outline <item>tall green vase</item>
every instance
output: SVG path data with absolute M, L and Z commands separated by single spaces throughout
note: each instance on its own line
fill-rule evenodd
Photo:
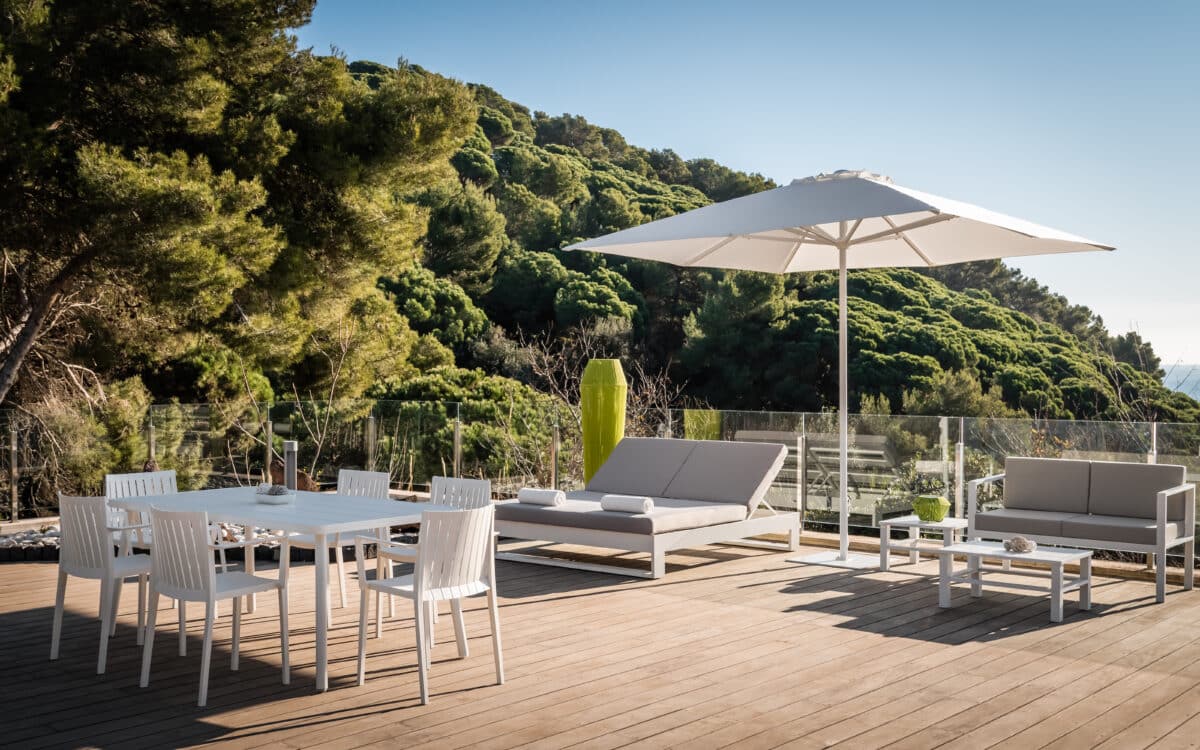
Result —
M 615 359 L 593 359 L 588 362 L 581 381 L 581 409 L 585 483 L 590 480 L 624 435 L 627 391 L 627 385 L 620 362 Z

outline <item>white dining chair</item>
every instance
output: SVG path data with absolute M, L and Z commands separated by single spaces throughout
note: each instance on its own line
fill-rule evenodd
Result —
M 112 474 L 105 475 L 105 497 L 111 500 L 173 494 L 177 493 L 177 476 L 174 470 Z M 121 540 L 127 552 L 130 547 L 141 549 L 150 549 L 152 545 L 152 538 L 149 528 L 148 519 L 143 513 L 135 522 L 139 527 L 132 537 L 127 532 Z M 129 513 L 131 518 L 140 514 Z
M 390 475 L 386 472 L 341 469 L 338 475 L 337 495 L 385 499 L 389 499 Z M 328 537 L 327 547 L 335 550 L 340 607 L 345 608 L 347 604 L 347 579 L 344 560 L 344 547 L 353 546 L 355 536 L 362 534 L 374 535 L 375 530 L 360 530 L 352 532 L 344 532 Z M 309 534 L 292 534 L 290 538 L 292 546 L 303 549 L 315 549 L 315 538 Z M 329 502 L 337 502 L 337 497 L 331 497 Z
M 50 659 L 57 660 L 59 653 L 67 581 L 69 576 L 101 580 L 100 605 L 101 632 L 97 674 L 105 674 L 108 642 L 115 633 L 116 617 L 123 580 L 136 575 L 139 583 L 137 613 L 138 620 L 137 643 L 142 644 L 145 613 L 146 580 L 151 570 L 151 557 L 142 554 L 120 555 L 114 542 L 114 534 L 130 533 L 137 528 L 127 525 L 116 525 L 112 522 L 106 499 L 99 497 L 73 497 L 59 493 L 61 531 L 59 569 L 52 632 Z
M 198 704 L 201 708 L 206 706 L 210 667 L 216 602 L 222 599 L 233 599 L 232 617 L 231 671 L 239 669 L 240 626 L 242 598 L 257 593 L 275 590 L 278 594 L 282 663 L 282 684 L 290 683 L 288 627 L 288 541 L 286 536 L 264 537 L 238 542 L 214 543 L 210 540 L 207 514 L 203 512 L 168 511 L 152 508 L 150 514 L 155 543 L 149 589 L 149 615 L 144 642 L 140 686 L 148 687 L 159 595 L 167 596 L 178 600 L 180 655 L 186 654 L 186 602 L 204 602 L 206 606 Z M 218 573 L 213 553 L 219 550 L 240 547 L 244 548 L 277 540 L 281 545 L 278 579 L 271 579 L 239 571 Z
M 422 512 L 420 541 L 416 546 L 414 574 L 373 580 L 367 580 L 364 559 L 364 544 L 376 544 L 379 554 L 386 556 L 399 545 L 380 537 L 359 536 L 355 538 L 357 570 L 360 584 L 360 599 L 358 653 L 358 685 L 365 683 L 367 626 L 370 590 L 413 600 L 421 704 L 428 704 L 429 696 L 427 675 L 432 643 L 428 636 L 432 612 L 438 601 L 451 601 L 459 657 L 465 658 L 470 655 L 461 604 L 465 597 L 487 593 L 494 652 L 497 685 L 504 682 L 500 627 L 495 588 L 495 573 L 493 549 L 494 509 L 490 504 L 481 508 L 445 511 L 426 511 Z M 382 627 L 382 610 L 376 605 L 376 631 L 378 636 Z

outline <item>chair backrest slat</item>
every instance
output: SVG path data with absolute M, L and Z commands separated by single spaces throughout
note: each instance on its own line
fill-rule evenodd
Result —
M 344 495 L 385 499 L 389 498 L 389 490 L 390 478 L 388 472 L 380 472 L 345 469 L 341 469 L 338 474 L 338 481 L 337 494 Z
M 426 511 L 422 513 L 419 554 L 417 565 L 418 586 L 424 590 L 466 588 L 486 579 L 485 564 L 490 551 L 493 528 L 494 508 L 490 505 L 480 508 L 449 511 Z
M 453 478 L 434 476 L 431 483 L 431 503 L 443 505 L 458 509 L 471 509 L 488 506 L 492 504 L 490 480 Z
M 177 479 L 175 470 L 164 471 L 115 474 L 106 475 L 105 482 L 105 496 L 111 499 L 164 495 L 177 493 Z
M 115 552 L 112 534 L 107 529 L 109 522 L 109 509 L 105 498 L 67 496 L 59 493 L 61 535 L 60 566 L 71 575 L 83 577 L 98 578 L 111 569 Z
M 209 548 L 210 536 L 207 514 L 202 512 L 168 511 L 152 508 L 150 514 L 155 547 L 152 557 L 152 575 L 159 590 L 169 595 L 173 592 L 186 591 L 209 593 L 215 588 L 215 565 L 212 552 Z

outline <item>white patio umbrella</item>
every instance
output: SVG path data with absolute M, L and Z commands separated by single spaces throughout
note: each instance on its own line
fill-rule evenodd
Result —
M 977 207 L 893 184 L 887 177 L 861 171 L 840 171 L 792 181 L 790 185 L 708 206 L 571 245 L 567 250 L 585 250 L 685 266 L 781 273 L 839 269 L 839 317 L 840 551 L 807 557 L 804 561 L 855 567 L 875 565 L 875 558 L 848 555 L 848 496 L 847 269 L 931 266 L 996 258 L 1114 249 L 1110 246 Z

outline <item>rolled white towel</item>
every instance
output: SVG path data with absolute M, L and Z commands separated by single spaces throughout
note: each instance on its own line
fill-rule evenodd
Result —
M 634 496 L 611 494 L 601 496 L 600 504 L 602 510 L 615 512 L 640 514 L 650 513 L 653 509 L 653 499 L 645 496 Z
M 565 493 L 560 490 L 529 488 L 521 488 L 518 493 L 517 499 L 520 503 L 555 507 L 565 505 L 566 499 Z

